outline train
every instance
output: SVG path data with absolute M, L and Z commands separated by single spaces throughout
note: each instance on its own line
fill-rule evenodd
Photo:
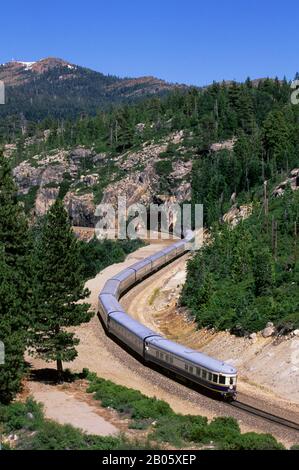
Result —
M 237 370 L 231 365 L 202 353 L 179 344 L 166 338 L 135 320 L 125 312 L 119 302 L 121 296 L 136 284 L 187 252 L 187 248 L 190 238 L 190 234 L 184 238 L 148 257 L 131 265 L 106 281 L 98 296 L 98 314 L 108 334 L 115 338 L 149 365 L 154 365 L 161 370 L 188 381 L 199 390 L 203 387 L 216 394 L 226 400 L 235 400 L 237 392 Z

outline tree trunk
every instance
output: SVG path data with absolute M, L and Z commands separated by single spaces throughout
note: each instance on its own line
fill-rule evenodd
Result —
M 62 361 L 61 359 L 57 359 L 57 367 L 58 377 L 58 381 L 61 382 L 63 381 L 63 368 Z

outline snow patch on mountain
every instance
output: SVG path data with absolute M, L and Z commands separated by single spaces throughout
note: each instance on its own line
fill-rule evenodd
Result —
M 32 67 L 36 62 L 36 61 L 29 62 L 23 61 L 15 61 L 18 63 L 23 65 L 24 67 L 25 65 L 26 70 L 30 70 Z

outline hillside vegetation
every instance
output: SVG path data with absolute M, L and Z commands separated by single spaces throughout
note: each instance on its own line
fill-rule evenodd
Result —
M 283 333 L 299 327 L 299 255 L 297 241 L 297 232 L 299 201 L 299 193 L 288 189 L 281 198 L 271 198 L 268 214 L 260 203 L 256 202 L 253 215 L 237 225 L 234 229 L 227 224 L 223 225 L 216 224 L 213 226 L 211 243 L 203 248 L 188 264 L 188 277 L 182 293 L 181 303 L 190 309 L 200 327 L 213 327 L 220 330 L 229 329 L 234 332 L 240 334 L 261 330 L 271 320 Z
M 17 435 L 17 440 L 13 444 L 13 448 L 20 450 L 64 450 L 69 449 L 92 450 L 157 449 L 172 446 L 172 448 L 202 448 L 230 450 L 283 450 L 284 446 L 280 443 L 270 434 L 259 434 L 254 432 L 242 433 L 235 418 L 225 417 L 214 418 L 209 424 L 206 417 L 191 415 L 183 415 L 175 413 L 166 402 L 145 396 L 138 391 L 121 386 L 107 380 L 98 377 L 84 369 L 83 374 L 89 382 L 87 392 L 93 393 L 95 400 L 100 401 L 99 406 L 108 407 L 118 413 L 119 417 L 127 421 L 131 429 L 144 430 L 139 437 L 136 433 L 136 440 L 129 439 L 125 434 L 114 437 L 104 437 L 87 434 L 78 429 L 66 424 L 62 425 L 45 419 L 41 405 L 29 398 L 25 403 L 15 401 L 9 405 L 0 405 L 0 417 L 1 425 L 0 430 L 3 434 L 4 448 L 9 449 L 8 435 Z

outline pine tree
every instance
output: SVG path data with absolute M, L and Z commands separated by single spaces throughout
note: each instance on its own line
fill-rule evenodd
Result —
M 24 332 L 20 325 L 20 317 L 22 313 L 22 301 L 15 286 L 15 276 L 14 271 L 5 261 L 4 245 L 0 243 L 0 340 L 4 345 L 5 355 L 4 360 L 4 364 L 0 364 L 0 403 L 8 403 L 20 389 L 22 377 L 24 372 L 24 362 L 23 355 L 25 347 Z
M 28 254 L 29 242 L 27 222 L 22 209 L 17 200 L 17 190 L 11 174 L 11 169 L 7 159 L 0 155 L 0 240 L 5 246 L 5 250 L 7 263 L 17 269 L 20 267 L 25 268 L 24 261 Z
M 47 361 L 56 361 L 59 377 L 62 378 L 63 367 L 62 362 L 73 361 L 77 355 L 76 347 L 80 341 L 67 328 L 79 325 L 90 320 L 92 314 L 88 311 L 89 305 L 85 303 L 76 303 L 89 295 L 89 291 L 84 289 L 83 270 L 79 252 L 79 246 L 68 220 L 67 214 L 61 201 L 57 200 L 48 213 L 37 244 L 35 260 L 36 268 L 35 294 L 36 310 L 34 322 L 30 337 L 30 350 L 32 354 Z
M 288 165 L 288 157 L 292 150 L 291 133 L 291 127 L 284 115 L 281 111 L 272 111 L 268 116 L 264 123 L 263 138 L 264 136 L 264 146 L 269 158 L 274 160 L 273 161 L 274 170 L 286 169 Z
M 12 178 L 10 167 L 7 159 L 0 155 L 0 339 L 5 345 L 5 364 L 0 367 L 0 401 L 9 401 L 20 388 L 22 375 L 24 370 L 23 354 L 26 347 L 27 330 L 30 323 L 30 307 L 31 303 L 30 282 L 30 251 L 31 247 L 26 219 L 16 197 L 16 188 Z
M 275 276 L 274 265 L 271 254 L 268 248 L 264 248 L 257 251 L 254 258 L 253 267 L 253 271 L 255 288 L 255 292 L 256 296 L 268 295 L 270 294 L 275 282 Z

